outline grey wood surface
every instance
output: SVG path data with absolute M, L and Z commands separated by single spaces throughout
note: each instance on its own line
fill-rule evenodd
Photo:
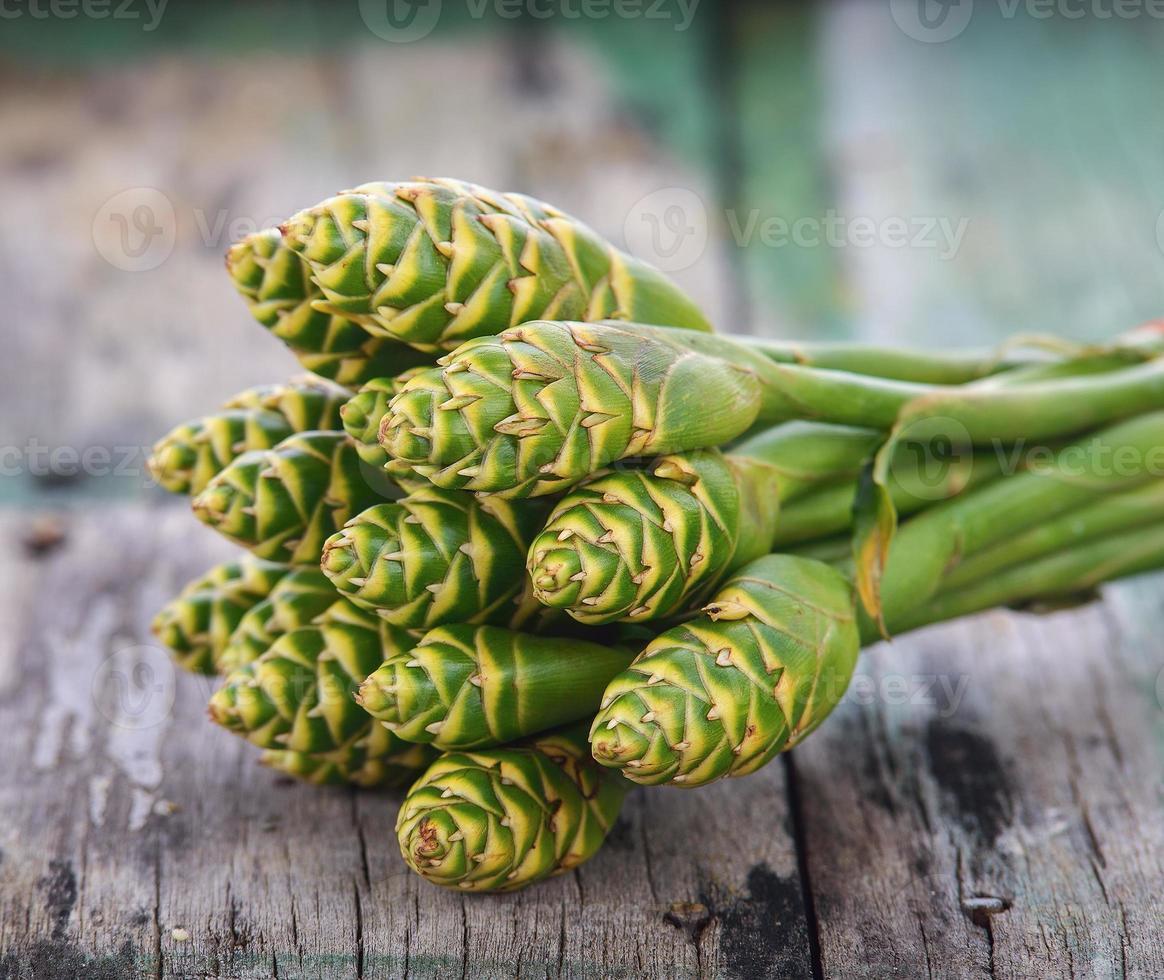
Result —
M 1164 591 L 1157 577 L 1109 588 L 1104 603 L 1039 619 L 1000 611 L 867 651 L 849 699 L 807 744 L 754 777 L 703 789 L 636 791 L 603 852 L 572 875 L 511 897 L 447 895 L 410 875 L 397 854 L 391 828 L 397 796 L 302 787 L 259 768 L 249 748 L 205 722 L 209 683 L 175 673 L 145 626 L 175 588 L 230 552 L 181 507 L 147 490 L 141 450 L 167 427 L 245 386 L 286 376 L 294 364 L 248 320 L 220 270 L 230 237 L 362 179 L 418 173 L 459 175 L 548 197 L 621 242 L 643 197 L 675 187 L 702 202 L 708 244 L 672 274 L 729 330 L 847 334 L 926 342 L 983 342 L 1020 327 L 1099 337 L 1157 312 L 1162 252 L 1153 237 L 1164 194 L 1150 167 L 1160 152 L 1161 31 L 1114 23 L 1085 35 L 1065 23 L 992 22 L 984 4 L 958 44 L 919 46 L 893 29 L 883 5 L 852 2 L 801 8 L 755 3 L 699 32 L 673 33 L 628 23 L 578 36 L 479 30 L 402 46 L 334 37 L 306 16 L 307 40 L 237 52 L 152 41 L 147 55 L 55 71 L 7 64 L 0 99 L 0 286 L 7 301 L 0 386 L 4 446 L 115 450 L 120 469 L 79 479 L 27 465 L 1 487 L 0 560 L 0 977 L 834 977 L 1162 975 L 1164 709 Z M 733 240 L 729 218 L 819 215 L 832 206 L 857 215 L 970 219 L 963 249 L 943 260 L 931 250 L 774 248 Z M 111 196 L 139 186 L 160 188 L 175 209 L 174 254 L 152 271 L 127 273 L 100 257 L 96 218 Z M 60 523 L 64 543 L 45 550 L 54 528 L 30 529 L 36 513 Z
M 147 621 L 168 594 L 226 550 L 179 507 L 126 504 L 68 518 L 65 541 L 42 559 L 28 558 L 25 521 L 12 514 L 0 521 L 0 723 L 6 750 L 0 758 L 0 977 L 320 977 L 371 976 L 812 977 L 814 958 L 826 976 L 1156 976 L 1164 969 L 1157 897 L 1164 885 L 1161 803 L 1161 579 L 1150 578 L 1111 587 L 1103 604 L 1043 617 L 1000 612 L 901 639 L 866 652 L 846 703 L 806 745 L 754 777 L 696 791 L 640 790 L 632 795 L 604 851 L 572 875 L 510 897 L 450 894 L 421 882 L 402 865 L 392 831 L 397 796 L 301 786 L 258 767 L 254 750 L 204 720 L 209 681 L 178 673 L 148 636 Z

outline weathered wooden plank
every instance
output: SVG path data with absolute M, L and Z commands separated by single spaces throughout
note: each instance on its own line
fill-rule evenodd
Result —
M 2 620 L 6 626 L 0 723 L 17 748 L 0 759 L 0 808 L 7 816 L 0 848 L 0 962 L 13 977 L 105 969 L 110 975 L 334 977 L 363 964 L 368 975 L 593 976 L 809 976 L 812 968 L 782 768 L 694 792 L 659 790 L 634 793 L 607 849 L 573 875 L 512 897 L 467 897 L 430 888 L 403 868 L 392 833 L 396 796 L 299 787 L 255 767 L 253 751 L 205 722 L 206 681 L 173 673 L 144 633 L 149 614 L 176 585 L 224 550 L 179 508 L 120 508 L 70 521 L 68 544 L 32 568 L 14 543 L 20 519 L 4 518 Z M 1160 613 L 1159 579 L 1114 588 L 1108 604 L 1035 621 L 1007 613 L 930 631 L 869 652 L 849 701 L 793 758 L 825 973 L 839 975 L 1035 973 L 1164 969 L 1152 898 L 1163 885 L 1157 672 L 1164 650 L 1150 625 Z
M 695 793 L 660 790 L 633 794 L 606 850 L 569 877 L 511 897 L 464 896 L 432 888 L 403 867 L 392 832 L 397 795 L 326 790 L 291 783 L 255 766 L 255 752 L 204 720 L 209 681 L 175 673 L 145 632 L 150 614 L 176 586 L 225 550 L 179 507 L 120 506 L 70 520 L 67 544 L 34 566 L 9 545 L 3 553 L 0 617 L 16 640 L 4 650 L 0 724 L 18 748 L 0 758 L 0 810 L 6 814 L 0 868 L 0 942 L 5 976 L 64 976 L 106 968 L 109 976 L 325 977 L 350 974 L 361 964 L 367 975 L 434 977 L 447 975 L 588 977 L 807 976 L 811 973 L 797 862 L 788 831 L 783 769 L 776 765 L 756 778 Z M 3 541 L 13 541 L 21 519 L 3 518 Z
M 1160 615 L 1160 578 L 1111 587 L 1108 603 L 1041 618 L 999 612 L 882 645 L 864 655 L 853 695 L 817 735 L 794 753 L 796 779 L 806 812 L 808 880 L 815 900 L 825 972 L 848 976 L 987 974 L 1001 976 L 1158 974 L 1164 952 L 1155 899 L 1164 883 L 1164 824 L 1160 812 L 1160 707 L 1155 686 L 1164 648 L 1151 625 Z

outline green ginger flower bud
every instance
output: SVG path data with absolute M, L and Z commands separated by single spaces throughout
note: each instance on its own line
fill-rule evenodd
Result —
M 626 470 L 601 475 L 577 488 L 559 502 L 543 530 L 530 547 L 527 566 L 537 599 L 547 606 L 566 609 L 579 623 L 598 624 L 619 620 L 644 621 L 673 616 L 701 602 L 729 570 L 766 553 L 777 523 L 780 502 L 774 486 L 750 500 L 741 490 L 749 471 L 748 460 L 737 462 L 714 449 L 660 458 L 649 470 Z
M 393 375 L 432 361 L 432 356 L 385 337 L 374 337 L 353 320 L 315 307 L 324 300 L 321 290 L 312 282 L 309 266 L 285 243 L 278 228 L 253 233 L 231 247 L 226 256 L 227 270 L 254 317 L 288 346 L 308 371 L 346 386 L 356 386 L 378 377 Z
M 594 759 L 638 783 L 698 786 L 720 778 L 752 773 L 810 733 L 838 703 L 849 684 L 862 641 L 852 585 L 837 571 L 821 562 L 784 555 L 770 555 L 753 562 L 731 577 L 705 609 L 705 616 L 668 630 L 650 643 L 634 662 L 608 685 L 589 735 Z
M 413 742 L 429 743 L 446 750 L 492 747 L 593 715 L 607 683 L 633 660 L 634 651 L 574 638 L 539 636 L 498 627 L 454 625 L 430 630 L 412 650 L 386 660 L 362 684 L 358 700 L 364 709 L 400 737 Z
M 341 407 L 351 395 L 347 390 L 309 376 L 283 385 L 267 385 L 249 389 L 231 398 L 219 412 L 178 425 L 155 445 L 148 464 L 151 475 L 164 488 L 175 493 L 198 494 L 213 477 L 243 453 L 272 447 L 296 432 L 312 430 L 334 430 L 339 428 Z
M 386 621 L 404 627 L 429 628 L 446 623 L 511 623 L 521 612 L 514 606 L 523 598 L 525 554 L 548 509 L 534 501 L 513 503 L 492 499 L 478 500 L 471 496 L 420 484 L 398 502 L 377 505 L 357 515 L 325 543 L 321 567 L 339 591 L 360 604 L 375 608 Z
M 374 379 L 365 384 L 340 410 L 344 430 L 351 437 L 360 456 L 368 465 L 382 469 L 391 462 L 390 458 L 379 444 L 378 437 L 380 422 L 387 411 L 390 400 L 400 391 L 405 383 L 425 368 L 418 367 L 393 377 L 383 377 Z
M 262 764 L 292 777 L 317 785 L 352 785 L 364 788 L 397 788 L 409 785 L 439 756 L 435 749 L 415 744 L 380 746 L 386 739 L 374 731 L 365 747 L 348 746 L 332 752 L 312 754 L 278 750 L 265 750 L 259 758 Z
M 385 752 L 394 752 L 404 743 L 375 723 L 354 700 L 362 681 L 386 659 L 413 647 L 418 635 L 395 627 L 341 599 L 314 625 L 283 635 L 260 658 L 230 674 L 209 703 L 212 720 L 260 747 L 316 754 L 351 746 L 367 749 L 383 746 Z
M 419 372 L 392 401 L 381 424 L 380 443 L 392 457 L 442 487 L 522 497 L 556 493 L 620 459 L 718 446 L 741 435 L 760 419 L 763 400 L 760 378 L 748 365 L 762 364 L 769 373 L 785 368 L 743 347 L 737 352 L 742 365 L 717 356 L 727 340 L 686 331 L 669 331 L 628 324 L 538 321 L 466 343 L 441 360 L 442 367 Z
M 587 749 L 584 726 L 573 726 L 509 746 L 486 750 L 447 753 L 439 758 L 410 789 L 399 810 L 396 831 L 404 859 L 413 870 L 434 884 L 467 891 L 490 892 L 512 891 L 576 868 L 596 853 L 616 820 L 629 783 L 594 764 Z
M 186 585 L 179 594 L 157 613 L 151 625 L 153 634 L 172 651 L 179 666 L 194 673 L 214 674 L 216 660 L 246 613 L 265 598 L 291 570 L 290 566 L 249 557 L 221 564 Z
M 227 643 L 215 659 L 217 672 L 225 675 L 257 659 L 281 636 L 311 624 L 337 602 L 340 596 L 320 570 L 309 566 L 295 566 L 271 591 L 268 597 L 254 606 L 242 617 Z
M 782 504 L 828 481 L 845 480 L 853 488 L 861 468 L 882 438 L 875 431 L 807 422 L 787 422 L 737 444 L 731 453 L 703 450 L 660 457 L 644 469 L 625 469 L 601 474 L 583 483 L 557 503 L 542 533 L 532 543 L 527 566 L 537 599 L 548 606 L 566 609 L 580 623 L 599 624 L 620 620 L 641 622 L 680 615 L 702 602 L 728 573 L 773 550 L 772 544 L 782 523 Z
M 297 214 L 283 226 L 284 242 L 305 259 L 327 301 L 314 307 L 355 320 L 371 332 L 430 350 L 450 349 L 466 339 L 494 333 L 538 317 L 590 320 L 614 318 L 708 331 L 707 321 L 688 297 L 654 268 L 614 248 L 583 224 L 547 204 L 519 194 L 501 194 L 457 180 L 419 179 L 407 182 L 365 184 Z
M 244 453 L 217 475 L 193 501 L 194 513 L 204 522 L 257 555 L 296 564 L 315 564 L 326 540 L 356 514 L 383 499 L 396 488 L 386 476 L 366 469 L 349 439 L 342 432 L 306 432 L 293 435 L 270 450 Z M 373 487 L 373 478 L 381 485 Z

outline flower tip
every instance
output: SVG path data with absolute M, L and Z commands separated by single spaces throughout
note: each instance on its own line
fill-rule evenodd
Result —
M 579 556 L 574 549 L 558 547 L 550 550 L 537 549 L 539 553 L 537 559 L 529 567 L 530 578 L 539 601 L 546 605 L 558 607 L 570 605 L 576 599 L 584 573 Z
M 393 712 L 395 705 L 395 699 L 391 694 L 390 686 L 383 683 L 384 678 L 375 676 L 381 672 L 378 670 L 364 680 L 355 696 L 357 702 L 369 715 L 382 721 L 394 721 Z
M 205 489 L 192 500 L 192 507 L 196 515 L 204 521 L 218 521 L 228 512 L 236 494 L 232 487 L 224 485 L 213 485 Z
M 354 546 L 344 530 L 334 535 L 325 542 L 321 558 L 321 569 L 330 579 L 341 575 L 350 570 L 355 561 Z
M 240 727 L 240 720 L 229 685 L 221 688 L 212 695 L 207 706 L 207 713 L 213 722 L 232 731 L 238 731 Z

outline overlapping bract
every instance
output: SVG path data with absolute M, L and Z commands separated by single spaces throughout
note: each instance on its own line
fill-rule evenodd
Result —
M 647 470 L 622 470 L 601 475 L 581 485 L 557 503 L 545 527 L 529 548 L 528 567 L 536 598 L 548 606 L 565 609 L 580 623 L 601 624 L 617 620 L 644 621 L 674 616 L 699 603 L 729 570 L 767 552 L 778 520 L 779 498 L 775 485 L 765 486 L 760 494 L 751 493 L 750 460 L 729 457 L 714 449 L 662 457 Z
M 860 473 L 882 436 L 873 430 L 800 421 L 774 426 L 735 444 L 729 452 L 702 450 L 660 457 L 642 468 L 616 469 L 583 482 L 557 503 L 547 524 L 530 549 L 528 568 L 537 598 L 548 606 L 567 609 L 574 618 L 590 625 L 620 620 L 643 622 L 681 615 L 698 606 L 729 573 L 768 552 L 785 521 L 784 504 L 831 484 L 849 487 L 850 503 Z
M 629 783 L 593 763 L 582 727 L 573 727 L 502 748 L 443 754 L 410 789 L 400 808 L 396 830 L 404 860 L 418 873 L 434 884 L 469 891 L 513 891 L 574 868 L 594 855 L 615 822 Z
M 373 379 L 363 386 L 340 410 L 344 430 L 351 438 L 362 460 L 370 466 L 383 468 L 392 460 L 380 445 L 378 439 L 380 423 L 387 411 L 391 398 L 401 390 L 404 384 L 424 368 L 414 368 L 397 376 Z M 397 475 L 408 475 L 406 467 Z
M 509 623 L 520 617 L 515 607 L 523 595 L 525 551 L 548 511 L 545 506 L 474 497 L 420 484 L 398 502 L 377 505 L 357 515 L 326 542 L 321 566 L 338 590 L 360 604 L 376 608 L 386 621 L 405 627 L 428 628 L 446 623 Z
M 639 783 L 699 786 L 718 778 L 749 774 L 808 735 L 837 704 L 849 684 L 861 643 L 851 584 L 838 572 L 821 562 L 784 555 L 769 555 L 751 563 L 726 582 L 700 618 L 669 630 L 653 640 L 632 664 L 609 684 L 589 735 L 595 759 Z
M 230 675 L 210 700 L 210 715 L 217 723 L 262 748 L 314 754 L 332 752 L 352 746 L 367 752 L 370 758 L 391 755 L 404 743 L 378 724 L 354 701 L 361 682 L 385 659 L 412 648 L 418 636 L 393 626 L 341 599 L 314 626 L 298 629 L 279 638 L 265 654 Z
M 270 648 L 280 636 L 311 624 L 341 598 L 326 576 L 319 569 L 308 566 L 293 566 L 290 572 L 279 581 L 264 600 L 256 604 L 242 617 L 226 645 L 214 659 L 218 674 L 227 674 L 255 660 Z
M 543 317 L 592 320 L 614 318 L 708 331 L 708 323 L 689 298 L 652 267 L 614 248 L 581 223 L 549 205 L 523 195 L 499 193 L 454 179 L 418 179 L 399 183 L 376 182 L 363 185 L 295 215 L 282 228 L 285 243 L 305 259 L 326 299 L 315 307 L 359 322 L 367 331 L 430 350 L 451 349 L 466 339 L 498 332 L 522 322 Z
M 199 519 L 259 556 L 299 564 L 316 564 L 326 540 L 354 515 L 393 494 L 397 488 L 387 476 L 364 465 L 347 435 L 341 432 L 305 432 L 291 436 L 270 450 L 246 453 L 234 460 L 193 500 L 194 512 Z
M 380 442 L 390 455 L 441 487 L 521 497 L 555 494 L 619 459 L 721 445 L 748 430 L 761 408 L 760 383 L 751 370 L 699 351 L 716 340 L 686 331 L 651 330 L 633 325 L 536 321 L 491 337 L 470 341 L 442 359 L 443 368 L 418 372 L 395 398 L 381 424 Z M 715 391 L 715 400 L 692 403 L 707 391 Z
M 278 750 L 264 750 L 259 761 L 268 767 L 298 779 L 317 785 L 352 785 L 364 788 L 396 788 L 406 786 L 413 782 L 439 754 L 428 746 L 413 744 L 402 744 L 384 754 L 377 754 L 375 746 L 348 746 L 332 752 L 312 754 Z
M 195 673 L 212 674 L 216 672 L 216 660 L 247 612 L 265 599 L 291 570 L 288 565 L 248 557 L 235 561 L 221 564 L 186 585 L 179 594 L 157 613 L 151 625 L 153 634 L 173 652 L 175 659 L 182 668 Z
M 307 370 L 346 386 L 357 386 L 375 378 L 395 375 L 411 368 L 431 361 L 432 356 L 386 337 L 376 337 L 348 318 L 314 308 L 324 297 L 312 280 L 309 266 L 284 242 L 278 228 L 253 233 L 231 247 L 226 256 L 227 270 L 254 317 L 291 350 Z
M 156 443 L 148 463 L 151 474 L 160 485 L 171 492 L 197 494 L 226 466 L 245 452 L 271 448 L 295 432 L 339 429 L 340 410 L 352 394 L 345 389 L 308 376 L 285 384 L 260 386 L 240 393 L 225 403 L 220 411 L 179 425 Z
M 403 739 L 432 744 L 445 750 L 493 747 L 592 715 L 608 682 L 632 660 L 632 650 L 571 638 L 542 637 L 498 627 L 453 625 L 430 630 L 412 650 L 387 659 L 361 686 L 359 700 L 364 709 Z

